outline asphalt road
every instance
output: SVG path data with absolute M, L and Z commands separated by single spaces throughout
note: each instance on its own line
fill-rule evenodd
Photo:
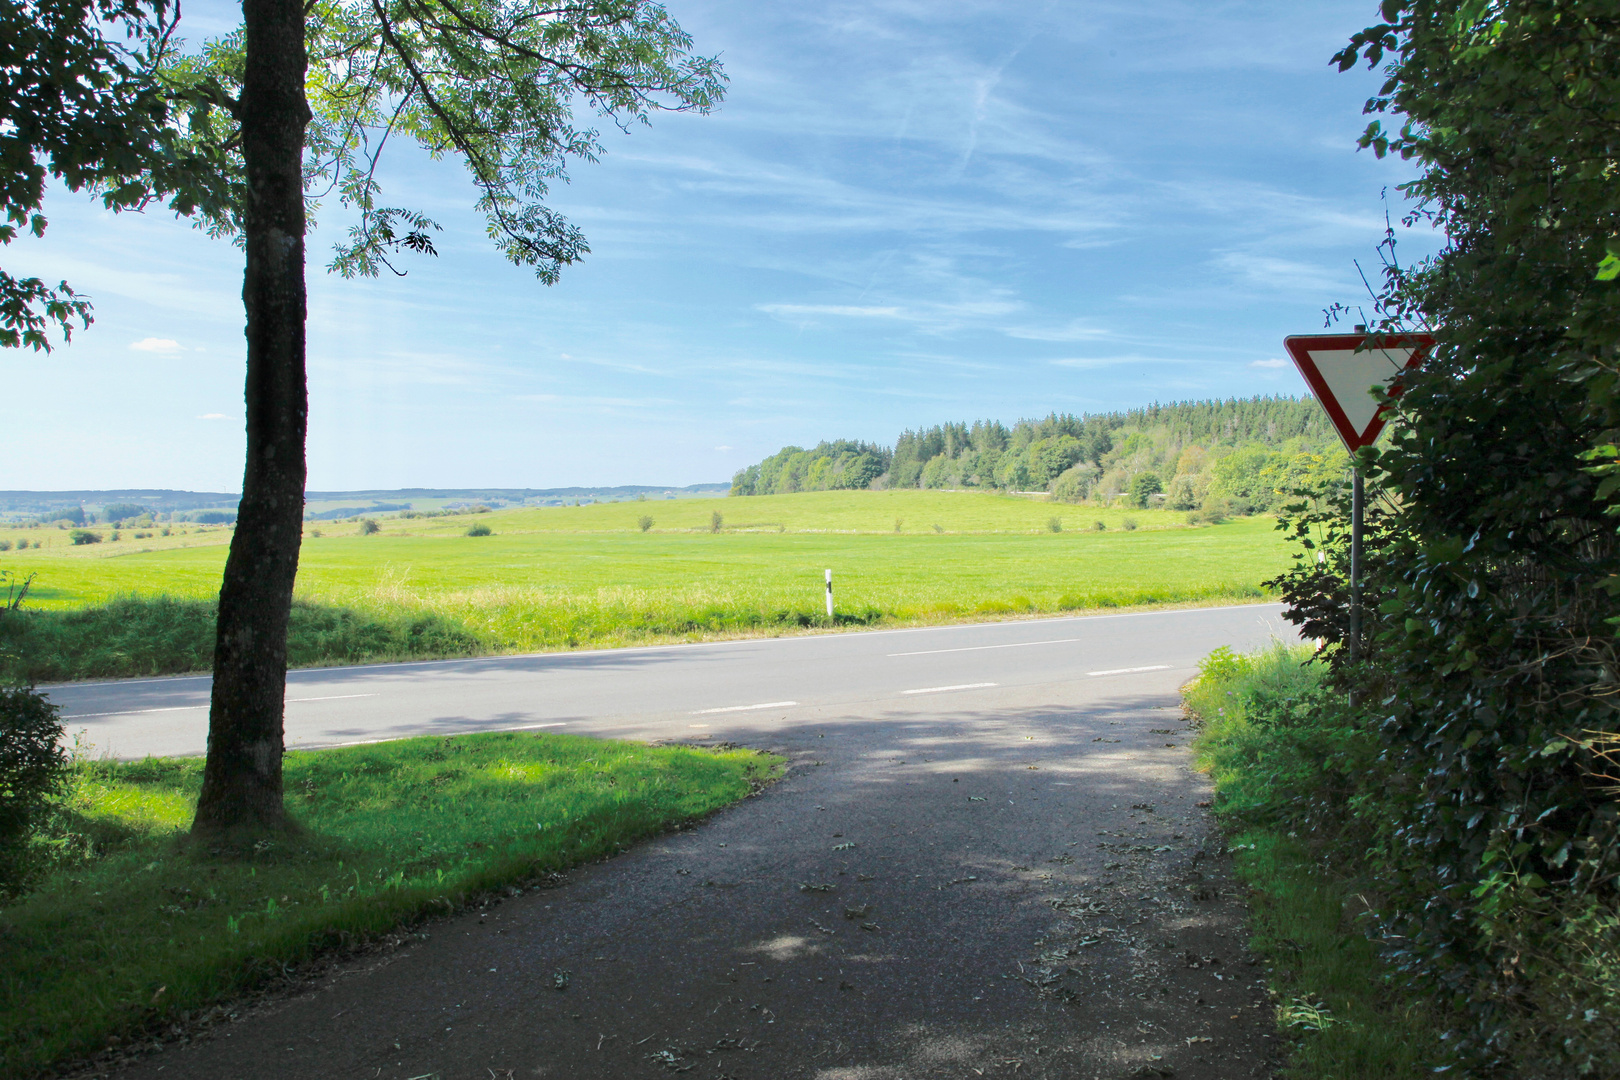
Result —
M 1261 973 L 1245 951 L 1244 908 L 1208 813 L 1208 780 L 1192 770 L 1177 689 L 1213 647 L 1251 648 L 1288 633 L 1273 607 L 1253 606 L 420 665 L 300 672 L 290 679 L 289 733 L 305 746 L 406 734 L 554 725 L 571 732 L 743 744 L 782 752 L 792 764 L 784 780 L 696 826 L 412 931 L 395 947 L 296 978 L 265 1002 L 228 1009 L 229 1020 L 92 1070 L 124 1078 L 431 1080 L 656 1080 L 975 1080 L 980 1077 L 1217 1080 L 1270 1075 L 1276 1054 Z M 204 679 L 61 688 L 53 693 L 84 726 L 122 755 L 202 749 Z
M 1194 674 L 1198 660 L 1219 644 L 1241 649 L 1260 646 L 1275 636 L 1295 638 L 1272 604 L 867 632 L 450 661 L 299 670 L 288 676 L 285 730 L 289 750 L 417 735 L 531 728 L 623 737 L 681 738 L 753 728 L 764 713 L 780 724 L 826 709 L 892 717 L 931 714 L 945 696 L 988 708 L 1008 695 L 1072 679 L 1117 688 L 1176 686 Z M 206 677 L 174 677 L 45 686 L 71 732 L 83 732 L 98 754 L 120 758 L 204 753 L 210 680 Z

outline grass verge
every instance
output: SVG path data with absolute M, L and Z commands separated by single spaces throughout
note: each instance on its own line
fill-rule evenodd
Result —
M 92 678 L 140 677 L 208 670 L 212 665 L 217 604 L 213 601 L 163 596 L 124 595 L 76 610 L 18 610 L 0 621 L 0 676 L 33 683 Z M 288 658 L 292 667 L 467 656 L 489 651 L 486 641 L 458 620 L 432 612 L 397 608 L 369 611 L 299 599 L 293 602 L 288 628 Z
M 1239 876 L 1251 890 L 1252 948 L 1267 960 L 1279 1031 L 1290 1040 L 1291 1056 L 1285 1075 L 1298 1080 L 1387 1080 L 1431 1074 L 1442 1059 L 1437 1035 L 1442 1025 L 1429 998 L 1406 983 L 1382 957 L 1357 920 L 1369 907 L 1358 825 L 1338 796 L 1352 789 L 1342 779 L 1376 753 L 1375 737 L 1350 720 L 1325 684 L 1325 670 L 1305 649 L 1280 647 L 1252 656 L 1235 656 L 1223 648 L 1203 662 L 1200 678 L 1184 691 L 1186 705 L 1202 724 L 1193 746 L 1200 766 L 1211 773 L 1216 785 L 1215 814 L 1225 830 Z
M 291 964 L 459 907 L 473 896 L 598 858 L 743 798 L 780 768 L 780 759 L 746 750 L 710 751 L 550 734 L 498 733 L 444 738 L 433 737 L 286 755 L 287 803 L 302 834 L 237 853 L 198 850 L 185 836 L 201 780 L 201 759 L 151 759 L 135 763 L 81 762 L 53 820 L 35 844 L 52 868 L 35 890 L 0 911 L 0 1075 L 20 1076 L 190 1018 L 210 1004 L 251 989 Z

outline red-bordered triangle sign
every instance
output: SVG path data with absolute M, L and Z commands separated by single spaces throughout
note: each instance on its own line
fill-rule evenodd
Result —
M 1420 365 L 1435 342 L 1429 334 L 1356 334 L 1293 336 L 1285 338 L 1285 347 L 1351 453 L 1375 442 L 1384 427 L 1386 409 L 1375 401 L 1370 392 L 1377 386 L 1398 395 L 1400 387 L 1393 385 L 1402 372 Z

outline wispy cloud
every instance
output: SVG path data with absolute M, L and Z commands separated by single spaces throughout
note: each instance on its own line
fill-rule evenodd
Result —
M 1224 253 L 1216 257 L 1214 264 L 1244 284 L 1273 292 L 1335 296 L 1355 282 L 1353 266 L 1346 261 L 1339 273 L 1322 264 L 1245 251 Z
M 1162 367 L 1202 365 L 1208 361 L 1183 357 L 1168 357 L 1131 354 L 1099 357 L 1067 357 L 1048 360 L 1047 363 L 1053 366 L 1085 370 L 1097 370 L 1122 367 Z
M 1262 369 L 1280 369 L 1288 366 L 1288 361 L 1278 358 L 1272 358 L 1270 359 L 1258 360 L 1251 362 L 1250 367 Z
M 1010 337 L 1025 340 L 1047 342 L 1073 342 L 1102 339 L 1110 336 L 1108 331 L 1080 320 L 1072 320 L 1064 324 L 1049 326 L 1020 326 L 1009 328 L 1004 332 Z

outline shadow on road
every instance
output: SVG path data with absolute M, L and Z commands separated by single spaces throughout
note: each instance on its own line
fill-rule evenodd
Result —
M 734 718 L 686 741 L 775 748 L 793 763 L 785 780 L 702 824 L 575 873 L 563 888 L 538 890 L 427 928 L 427 938 L 378 962 L 305 983 L 293 998 L 244 1017 L 211 1040 L 153 1058 L 127 1075 L 174 1077 L 547 1077 L 870 1080 L 992 1076 L 1233 1078 L 1267 1073 L 1269 1015 L 1244 952 L 1243 913 L 1204 808 L 1208 784 L 1191 770 L 1175 692 L 1115 692 L 1092 684 L 1086 700 L 1068 706 L 1032 701 L 977 708 L 942 700 L 858 715 L 831 710 Z

